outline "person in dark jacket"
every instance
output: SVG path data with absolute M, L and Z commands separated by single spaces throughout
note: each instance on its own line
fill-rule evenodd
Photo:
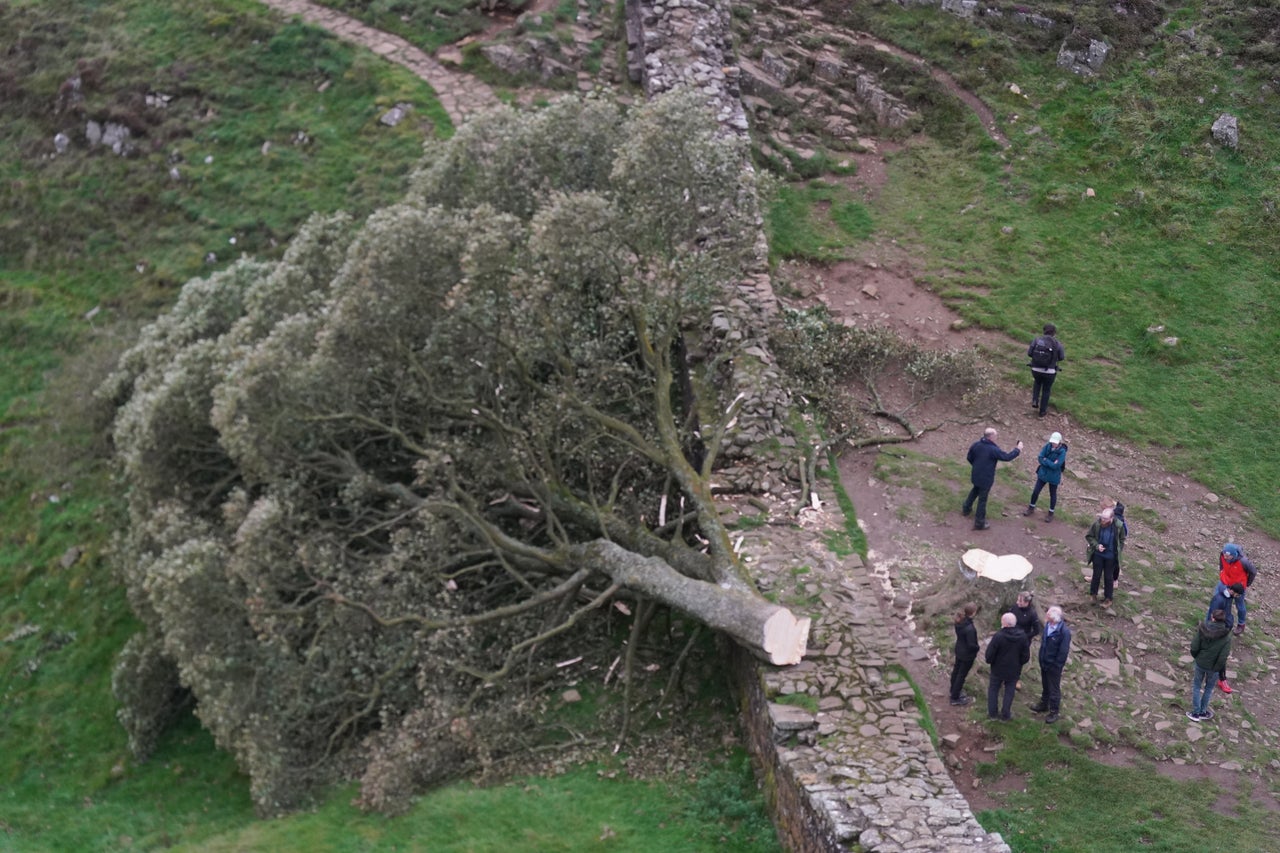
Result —
M 1045 485 L 1049 486 L 1049 509 L 1044 521 L 1049 522 L 1053 520 L 1057 502 L 1058 490 L 1065 464 L 1068 449 L 1060 432 L 1053 432 L 1039 454 L 1036 481 L 1024 516 L 1032 516 L 1035 512 L 1038 499 Z
M 1030 659 L 1030 645 L 1025 632 L 1017 627 L 1017 617 L 1012 612 L 1003 614 L 1001 621 L 1001 630 L 996 633 L 989 642 L 985 654 L 985 660 L 990 666 L 990 678 L 988 690 L 988 715 L 990 719 L 1010 720 L 1015 687 L 1023 667 Z M 1003 690 L 1003 702 L 999 701 Z
M 1113 509 L 1103 509 L 1097 516 L 1086 535 L 1086 540 L 1089 546 L 1088 559 L 1093 568 L 1089 594 L 1096 600 L 1100 582 L 1103 582 L 1103 607 L 1111 607 L 1118 566 L 1125 542 L 1127 529 L 1124 525 L 1115 523 L 1114 513 Z
M 955 662 L 951 675 L 950 692 L 950 704 L 954 706 L 968 705 L 973 701 L 971 697 L 963 693 L 963 685 L 976 659 L 979 649 L 979 644 L 973 618 L 978 613 L 977 605 L 971 602 L 964 605 L 963 609 L 956 614 L 954 627 L 956 635 Z
M 1211 621 L 1213 612 L 1221 609 L 1224 613 L 1224 623 L 1229 631 L 1233 626 L 1232 603 L 1234 597 L 1244 595 L 1244 587 L 1242 583 L 1236 582 L 1230 586 L 1215 592 L 1205 616 L 1205 622 Z M 1218 671 L 1217 688 L 1224 693 L 1229 694 L 1233 693 L 1233 689 L 1227 681 L 1225 661 Z
M 999 461 L 1010 461 L 1018 456 L 1023 448 L 1023 441 L 1018 441 L 1014 449 L 1008 452 L 1001 450 L 995 441 L 998 434 L 996 429 L 988 427 L 984 431 L 983 437 L 969 448 L 966 459 L 971 466 L 971 478 L 972 488 L 965 500 L 962 509 L 962 514 L 967 517 L 973 511 L 975 500 L 977 504 L 974 525 L 974 530 L 983 530 L 989 527 L 986 517 L 986 507 L 990 490 L 994 484 L 996 467 Z
M 1049 712 L 1044 722 L 1051 724 L 1058 721 L 1060 712 L 1062 671 L 1069 655 L 1071 639 L 1071 631 L 1064 621 L 1062 608 L 1055 605 L 1047 610 L 1044 630 L 1039 651 L 1039 662 L 1042 685 L 1042 692 L 1040 700 L 1031 710 L 1036 713 Z
M 1194 660 L 1194 672 L 1192 690 L 1192 708 L 1186 715 L 1192 722 L 1199 723 L 1214 716 L 1209 704 L 1214 688 L 1213 680 L 1216 673 L 1225 666 L 1231 647 L 1231 631 L 1225 623 L 1226 614 L 1224 609 L 1218 609 L 1211 612 L 1210 619 L 1199 624 L 1190 646 L 1190 652 Z
M 1046 416 L 1050 395 L 1050 390 L 1059 369 L 1058 364 L 1065 360 L 1065 350 L 1056 337 L 1056 326 L 1047 322 L 1043 327 L 1043 334 L 1032 340 L 1027 351 L 1028 358 L 1032 359 L 1030 366 L 1033 379 L 1032 408 L 1038 409 L 1038 416 L 1042 418 Z M 1047 357 L 1038 364 L 1036 354 L 1038 350 L 1047 350 Z
M 1030 591 L 1022 590 L 1018 594 L 1015 606 L 1012 611 L 1017 619 L 1017 627 L 1025 632 L 1029 643 L 1041 634 L 1042 625 L 1038 612 L 1033 602 L 1033 595 Z M 1022 685 L 1020 680 L 1016 685 L 1016 689 L 1021 689 Z
M 1219 593 L 1235 583 L 1241 583 L 1245 590 L 1254 583 L 1256 576 L 1256 569 L 1239 546 L 1233 543 L 1227 543 L 1221 548 L 1219 581 L 1214 593 Z M 1234 595 L 1234 601 L 1238 617 L 1234 630 L 1236 636 L 1244 633 L 1247 611 L 1244 592 Z

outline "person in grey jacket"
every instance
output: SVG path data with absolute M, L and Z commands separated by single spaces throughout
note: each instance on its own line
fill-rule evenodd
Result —
M 1051 724 L 1059 720 L 1061 696 L 1061 676 L 1069 655 L 1071 639 L 1071 630 L 1065 623 L 1061 607 L 1054 605 L 1047 609 L 1046 621 L 1039 651 L 1039 662 L 1042 685 L 1042 694 L 1039 702 L 1031 710 L 1036 713 L 1049 712 L 1044 722 Z
M 1192 690 L 1192 709 L 1186 715 L 1192 722 L 1199 723 L 1214 716 L 1209 704 L 1214 688 L 1214 680 L 1219 669 L 1225 667 L 1231 646 L 1231 631 L 1227 626 L 1225 609 L 1216 609 L 1210 614 L 1210 619 L 1199 624 L 1191 643 L 1190 652 L 1194 660 L 1194 672 Z
M 989 642 L 985 654 L 985 660 L 990 666 L 990 677 L 988 689 L 988 715 L 990 719 L 1010 720 L 1013 698 L 1023 665 L 1030 660 L 1030 645 L 1026 633 L 1017 626 L 1016 616 L 1012 612 L 1003 614 L 1000 629 Z M 999 701 L 1003 690 L 1003 702 Z

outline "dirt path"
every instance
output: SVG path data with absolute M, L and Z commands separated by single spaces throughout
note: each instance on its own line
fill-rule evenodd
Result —
M 1097 760 L 1128 765 L 1154 757 L 1157 771 L 1178 778 L 1212 778 L 1232 789 L 1238 770 L 1265 781 L 1280 765 L 1271 758 L 1280 747 L 1280 683 L 1272 663 L 1280 649 L 1280 627 L 1274 619 L 1280 544 L 1257 530 L 1246 509 L 1168 468 L 1162 450 L 1132 446 L 1078 422 L 1070 414 L 1070 399 L 1058 395 L 1044 420 L 1030 408 L 1030 373 L 1003 388 L 989 422 L 946 425 L 910 444 L 845 452 L 838 465 L 868 538 L 871 565 L 892 584 L 885 597 L 909 595 L 916 603 L 893 628 L 904 635 L 919 632 L 935 650 L 932 660 L 909 664 L 929 696 L 940 733 L 960 736 L 951 756 L 952 771 L 976 810 L 999 804 L 999 787 L 1018 783 L 1007 779 L 985 792 L 972 772 L 994 746 L 985 712 L 986 673 L 981 664 L 969 677 L 967 691 L 979 701 L 968 708 L 952 708 L 946 701 L 953 637 L 949 627 L 915 625 L 920 602 L 956 568 L 958 556 L 970 547 L 1026 555 L 1036 567 L 1031 578 L 1041 613 L 1051 604 L 1063 605 L 1077 641 L 1064 683 L 1062 736 L 1089 743 Z M 854 322 L 886 324 L 926 346 L 978 347 L 998 364 L 1024 366 L 1027 342 L 965 326 L 940 298 L 915 282 L 910 256 L 895 244 L 872 244 L 860 258 L 821 269 L 792 268 L 788 274 L 836 315 Z M 1235 693 L 1212 698 L 1218 717 L 1211 723 L 1193 725 L 1183 716 L 1189 705 L 1191 624 L 1206 607 L 1216 581 L 1218 551 L 1227 540 L 1241 543 L 1260 570 L 1259 582 L 1249 591 L 1249 629 L 1234 645 L 1229 670 Z M 1102 496 L 1116 497 L 1128 504 L 1131 538 L 1112 611 L 1094 606 L 1089 598 L 1083 558 L 1085 531 Z M 1006 472 L 992 493 L 991 530 L 976 532 L 958 510 L 968 486 L 964 454 L 986 425 L 996 426 L 1003 448 L 1025 440 L 1024 456 L 1002 466 Z M 1034 518 L 1022 517 L 1034 481 L 1035 457 L 1051 431 L 1061 431 L 1071 451 L 1055 522 L 1043 522 L 1047 491 Z M 1015 717 L 1036 721 L 1027 707 L 1038 698 L 1039 680 L 1033 660 L 1014 708 Z M 884 169 L 863 169 L 862 194 L 872 196 L 883 187 Z M 1254 787 L 1253 800 L 1280 810 L 1269 784 Z M 979 634 L 984 643 L 994 630 L 995 614 L 984 614 Z M 920 422 L 944 420 L 948 411 L 920 412 Z M 953 497 L 938 506 L 936 483 L 949 487 Z
M 499 101 L 488 85 L 468 75 L 453 71 L 401 37 L 380 31 L 342 13 L 305 0 L 260 0 L 267 6 L 290 16 L 297 16 L 307 23 L 326 30 L 344 40 L 364 47 L 383 57 L 408 69 L 432 86 L 443 107 L 456 126 L 479 111 L 498 105 Z

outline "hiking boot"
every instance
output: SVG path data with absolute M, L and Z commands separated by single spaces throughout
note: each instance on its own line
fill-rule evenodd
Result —
M 989 529 L 990 525 L 986 520 L 976 522 L 973 526 L 973 530 L 984 530 Z
M 957 699 L 950 700 L 950 705 L 955 706 L 967 706 L 973 702 L 973 698 L 967 695 L 963 695 Z
M 1198 724 L 1204 719 L 1193 711 L 1190 711 L 1186 713 L 1187 718 L 1194 723 Z
M 1031 516 L 1035 514 L 1036 508 L 1034 505 L 1029 505 L 1023 513 L 1024 516 Z
M 1239 636 L 1243 634 L 1245 630 L 1245 624 L 1241 623 L 1237 624 L 1233 630 L 1233 634 L 1236 636 Z
M 1104 599 L 1101 603 L 1102 608 L 1110 608 L 1112 604 L 1112 599 Z
M 1054 521 L 1054 510 L 1049 510 L 1044 519 L 1044 522 L 1048 523 Z
M 962 516 L 967 517 L 971 514 L 972 510 L 970 506 L 962 506 Z
M 1217 682 L 1217 686 L 1220 691 L 1224 693 L 1229 694 L 1233 693 L 1233 689 L 1226 680 L 1220 680 Z
M 1044 721 L 1047 724 L 1052 724 L 1057 722 L 1061 718 L 1058 712 L 1054 711 L 1047 716 Z
M 1048 706 L 1043 703 L 1038 703 L 1030 707 L 1030 710 L 1034 713 L 1043 713 L 1048 710 Z

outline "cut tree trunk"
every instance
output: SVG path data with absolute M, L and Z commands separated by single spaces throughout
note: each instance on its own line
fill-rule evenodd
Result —
M 811 620 L 807 617 L 797 617 L 786 608 L 768 601 L 752 590 L 728 583 L 716 584 L 690 578 L 678 572 L 660 558 L 643 556 L 606 540 L 598 540 L 581 547 L 583 565 L 599 570 L 630 589 L 680 610 L 708 626 L 729 636 L 757 656 L 775 665 L 789 665 L 799 663 L 806 649 Z

